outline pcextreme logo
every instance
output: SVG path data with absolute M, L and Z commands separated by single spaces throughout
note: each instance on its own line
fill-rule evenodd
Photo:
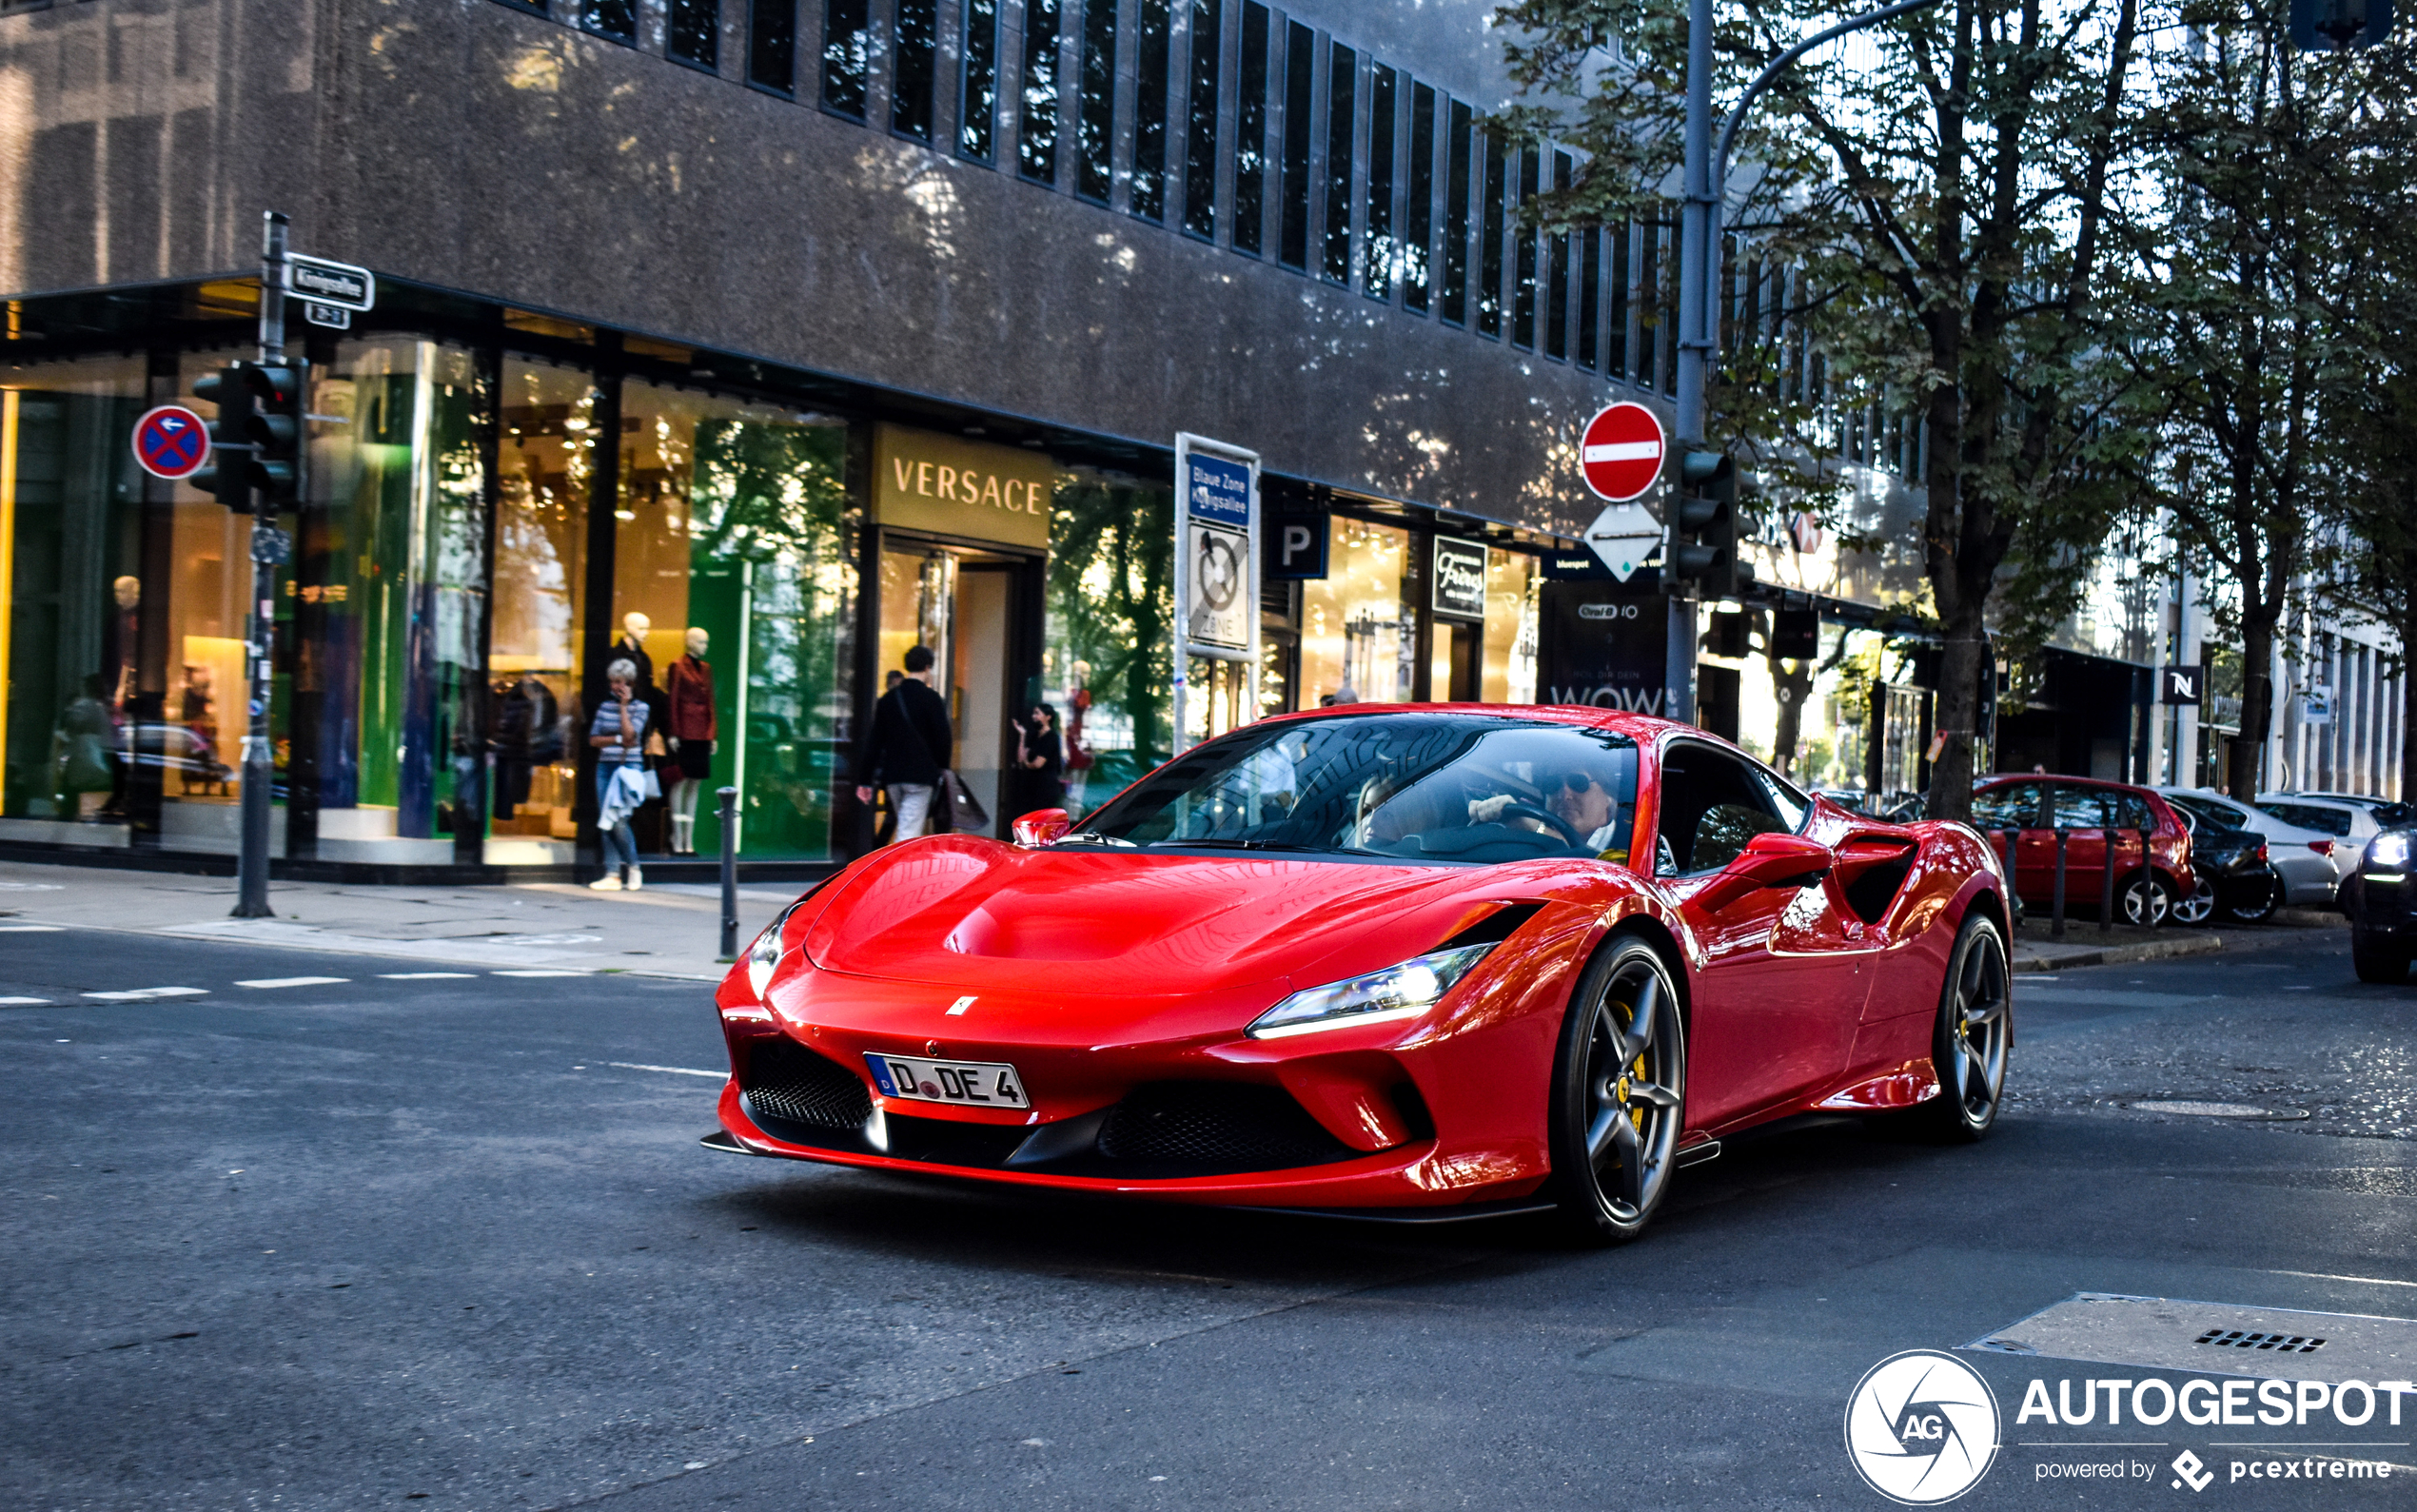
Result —
M 1857 1470 L 1877 1492 L 1903 1505 L 1939 1505 L 1960 1497 L 1984 1478 L 1997 1452 L 2000 1414 L 1989 1384 L 1966 1364 L 1943 1353 L 1916 1349 L 1891 1356 L 1867 1372 L 1852 1392 L 1844 1422 L 1846 1446 Z
M 2192 1452 L 2186 1449 L 2172 1463 L 2171 1468 L 2176 1472 L 2176 1478 L 2171 1483 L 2174 1489 L 2181 1489 L 2186 1483 L 2192 1492 L 2203 1491 L 2215 1478 L 2213 1472 L 2206 1468 L 2203 1462 Z

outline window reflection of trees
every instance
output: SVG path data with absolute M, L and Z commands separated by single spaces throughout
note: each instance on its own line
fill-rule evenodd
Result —
M 1051 690 L 1069 699 L 1087 687 L 1092 701 L 1084 720 L 1082 744 L 1098 757 L 1088 788 L 1096 795 L 1112 793 L 1166 757 L 1171 677 L 1169 650 L 1172 619 L 1172 494 L 1166 485 L 1080 474 L 1062 475 L 1054 494 L 1046 624 Z

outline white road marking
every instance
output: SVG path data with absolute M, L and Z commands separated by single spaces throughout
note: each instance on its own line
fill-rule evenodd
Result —
M 727 1080 L 729 1072 L 721 1070 L 711 1070 L 635 1063 L 605 1063 L 616 1068 L 637 1070 L 707 1077 L 718 1080 Z
M 89 992 L 80 994 L 86 998 L 103 1001 L 139 1001 L 194 995 L 207 995 L 207 990 L 188 987 L 176 986 L 108 992 Z
M 47 1006 L 50 1000 L 29 996 L 0 996 L 0 1006 Z
M 0 923 L 0 933 L 55 933 L 63 931 L 65 927 L 56 925 L 29 923 Z
M 490 973 L 497 976 L 520 978 L 540 978 L 582 976 L 590 973 L 575 971 L 541 969 L 523 970 L 499 970 Z
M 234 986 L 249 989 L 275 989 L 340 984 L 347 982 L 351 979 L 328 976 L 300 976 L 296 977 L 243 980 L 235 981 Z
M 458 972 L 415 972 L 379 973 L 381 979 L 396 980 L 472 979 L 477 973 Z

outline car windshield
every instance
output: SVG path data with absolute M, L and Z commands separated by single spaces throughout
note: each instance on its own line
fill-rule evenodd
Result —
M 2301 828 L 2346 838 L 2352 832 L 2353 815 L 2349 811 L 2312 804 L 2262 801 L 2255 805 L 2269 815 Z
M 1578 856 L 1627 860 L 1639 768 L 1635 745 L 1624 736 L 1573 726 L 1476 716 L 1390 713 L 1339 717 L 1248 728 L 1192 749 L 1157 769 L 1056 843 L 1258 851 L 1473 863 Z

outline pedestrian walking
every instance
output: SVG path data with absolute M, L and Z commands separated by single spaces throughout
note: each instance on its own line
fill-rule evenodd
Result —
M 615 659 L 606 669 L 610 696 L 598 709 L 590 727 L 590 746 L 599 751 L 596 776 L 599 804 L 599 825 L 607 855 L 607 874 L 589 885 L 597 891 L 638 891 L 643 884 L 630 818 L 647 798 L 644 744 L 651 709 L 637 694 L 638 667 L 631 658 Z M 613 868 L 618 857 L 619 874 Z
M 905 675 L 876 703 L 871 726 L 858 756 L 857 801 L 871 806 L 876 785 L 885 788 L 895 822 L 892 841 L 913 839 L 927 833 L 933 802 L 953 742 L 946 700 L 930 685 L 935 658 L 928 646 L 911 647 L 901 660 Z

